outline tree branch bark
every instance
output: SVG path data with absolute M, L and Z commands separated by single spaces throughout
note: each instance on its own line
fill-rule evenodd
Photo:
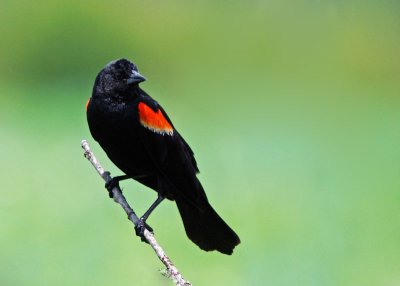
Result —
M 158 243 L 155 238 L 153 233 L 145 229 L 144 236 L 147 241 L 153 249 L 160 260 L 166 267 L 165 276 L 171 278 L 176 285 L 181 286 L 189 286 L 193 285 L 186 281 Z M 119 187 L 113 187 L 112 192 L 114 201 L 120 205 L 123 208 L 127 215 L 129 220 L 136 226 L 137 226 L 139 219 L 135 213 L 126 200 Z M 94 167 L 99 175 L 106 181 L 109 179 L 109 173 L 105 171 L 92 152 L 88 143 L 86 140 L 82 140 L 81 145 L 85 152 L 84 153 L 85 158 L 87 158 Z

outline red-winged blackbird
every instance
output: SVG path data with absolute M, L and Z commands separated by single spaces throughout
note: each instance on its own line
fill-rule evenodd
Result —
M 87 118 L 91 134 L 99 143 L 113 163 L 121 169 L 126 175 L 115 177 L 113 181 L 108 183 L 109 188 L 122 180 L 131 178 L 158 192 L 158 198 L 149 209 L 141 218 L 142 226 L 146 226 L 145 221 L 157 205 L 165 198 L 176 201 L 188 237 L 202 249 L 208 251 L 217 250 L 225 254 L 232 254 L 234 247 L 240 243 L 239 237 L 221 218 L 211 206 L 207 198 L 203 188 L 196 175 L 199 172 L 193 151 L 175 128 L 163 108 L 143 90 L 139 87 L 139 83 L 145 81 L 135 65 L 126 59 L 122 59 L 112 62 L 105 66 L 97 76 L 94 85 L 92 95 L 87 104 Z

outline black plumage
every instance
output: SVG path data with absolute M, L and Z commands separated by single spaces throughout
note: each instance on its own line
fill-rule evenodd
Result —
M 139 87 L 139 83 L 145 80 L 138 72 L 137 67 L 125 58 L 110 63 L 97 75 L 93 89 L 92 97 L 88 100 L 87 111 L 87 118 L 91 134 L 104 150 L 113 163 L 123 171 L 128 177 L 136 180 L 154 190 L 163 198 L 175 201 L 183 221 L 186 232 L 189 238 L 202 249 L 207 251 L 216 250 L 226 254 L 231 254 L 235 246 L 240 243 L 240 239 L 232 229 L 226 224 L 210 205 L 203 188 L 196 175 L 199 171 L 192 150 L 175 128 L 163 108 L 143 90 Z

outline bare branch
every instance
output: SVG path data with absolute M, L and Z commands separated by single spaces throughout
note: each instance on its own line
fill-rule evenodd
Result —
M 161 262 L 166 266 L 165 276 L 170 278 L 174 281 L 175 285 L 182 286 L 191 286 L 191 284 L 185 280 L 161 247 L 157 242 L 155 238 L 153 233 L 145 229 L 144 234 L 147 241 L 151 246 L 156 253 Z M 128 216 L 128 219 L 136 226 L 138 225 L 139 219 L 133 210 L 129 205 L 121 191 L 119 187 L 114 187 L 112 190 L 113 198 L 116 203 L 120 204 Z M 98 161 L 93 153 L 90 149 L 88 142 L 82 139 L 81 146 L 84 150 L 84 155 L 90 162 L 104 181 L 108 181 L 110 175 L 104 169 Z

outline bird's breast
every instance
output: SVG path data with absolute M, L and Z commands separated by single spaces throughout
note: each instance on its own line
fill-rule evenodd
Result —
M 132 176 L 138 175 L 144 173 L 153 173 L 153 168 L 143 147 L 140 138 L 139 128 L 142 128 L 138 122 L 137 110 L 124 106 L 105 106 L 97 103 L 92 100 L 87 111 L 87 115 L 90 131 L 93 137 L 99 143 L 113 163 L 125 173 Z

